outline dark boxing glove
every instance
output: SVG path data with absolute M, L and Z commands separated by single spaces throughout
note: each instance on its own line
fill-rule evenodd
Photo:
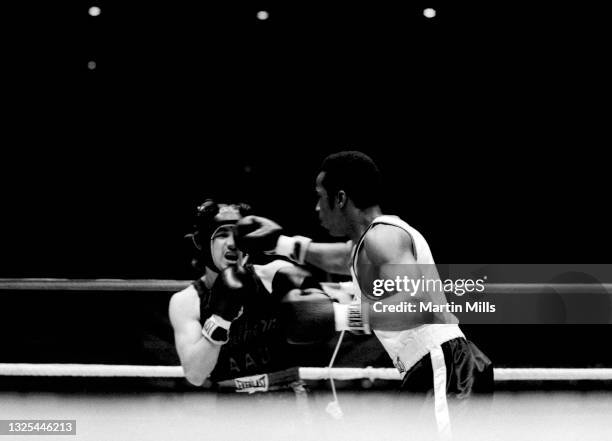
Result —
M 272 281 L 272 294 L 276 296 L 276 298 L 281 298 L 293 289 L 301 289 L 303 290 L 311 288 L 322 289 L 320 283 L 314 278 L 310 272 L 302 268 L 292 266 L 288 266 L 279 269 L 275 274 Z
M 275 248 L 278 240 L 282 232 L 282 227 L 269 219 L 253 215 L 245 217 L 237 222 L 234 232 L 234 236 L 236 245 L 239 249 L 248 254 L 260 254 L 266 252 L 272 252 Z
M 291 290 L 281 301 L 282 315 L 286 333 L 287 341 L 292 344 L 311 344 L 327 340 L 333 336 L 334 332 L 346 330 L 356 334 L 370 334 L 371 330 L 368 322 L 367 311 L 367 306 L 363 307 L 361 303 L 341 304 L 332 300 L 329 296 L 319 289 L 310 288 L 305 290 L 295 289 Z
M 255 216 L 247 216 L 239 221 L 236 225 L 235 230 L 235 236 L 236 246 L 244 252 L 248 254 L 255 255 L 263 253 L 281 255 L 287 257 L 300 264 L 304 264 L 308 247 L 312 240 L 306 237 L 300 236 L 289 237 L 282 234 L 283 228 L 271 220 L 266 218 Z
M 203 336 L 209 340 L 212 344 L 221 345 L 226 343 L 229 339 L 229 332 L 231 323 L 241 315 L 244 303 L 249 293 L 255 288 L 253 278 L 244 268 L 232 266 L 227 268 L 219 274 L 211 290 L 211 294 L 208 309 L 210 315 L 205 322 L 202 331 Z
M 324 292 L 316 289 L 309 289 L 305 290 L 293 289 L 284 296 L 281 302 L 281 309 L 287 342 L 291 344 L 311 344 L 324 341 L 332 337 L 335 332 L 335 324 L 333 302 Z

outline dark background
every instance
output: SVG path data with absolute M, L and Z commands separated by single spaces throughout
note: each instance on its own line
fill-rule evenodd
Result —
M 289 232 L 329 239 L 317 225 L 314 209 L 314 179 L 318 165 L 326 154 L 351 147 L 371 154 L 385 174 L 384 211 L 399 215 L 426 235 L 437 262 L 544 263 L 569 262 L 606 263 L 612 242 L 608 226 L 609 166 L 605 154 L 610 144 L 609 25 L 600 4 L 593 2 L 562 4 L 547 2 L 377 2 L 129 2 L 12 2 L 2 5 L 3 143 L 1 168 L 0 277 L 143 278 L 192 278 L 182 241 L 196 203 L 209 196 L 250 201 L 259 213 L 280 221 Z M 539 344 L 574 337 L 577 328 L 561 332 L 541 328 Z M 540 357 L 536 342 L 524 358 L 526 363 L 554 362 L 554 348 Z M 581 354 L 578 349 L 572 361 L 592 365 L 597 353 Z M 521 360 L 517 352 L 498 351 L 503 360 Z M 429 20 L 421 13 L 426 6 L 435 8 L 438 16 Z M 101 16 L 91 18 L 86 11 L 94 4 L 101 7 Z M 498 337 L 510 340 L 516 331 L 496 330 Z M 269 10 L 269 20 L 256 20 L 258 10 Z M 81 310 L 96 311 L 94 299 Z M 524 327 L 522 340 L 534 333 Z M 104 323 L 103 313 L 93 321 Z M 595 328 L 582 328 L 586 336 Z M 86 67 L 93 59 L 96 69 Z
M 323 156 L 334 151 L 355 147 L 373 155 L 386 175 L 385 209 L 401 215 L 426 235 L 438 262 L 604 262 L 612 241 L 607 226 L 608 162 L 603 156 L 610 142 L 606 124 L 609 120 L 609 69 L 606 62 L 610 32 L 601 7 L 591 2 L 567 5 L 537 2 L 412 2 L 411 7 L 391 2 L 216 2 L 197 5 L 190 2 L 97 2 L 103 12 L 97 17 L 88 16 L 89 1 L 15 3 L 4 6 L 3 121 L 1 276 L 122 277 L 186 278 L 180 246 L 196 202 L 210 195 L 224 194 L 251 201 L 259 213 L 275 218 L 289 229 L 325 238 L 314 217 L 314 176 Z M 424 7 L 435 7 L 438 16 L 428 20 L 422 13 Z M 270 12 L 268 21 L 256 20 L 258 9 Z M 98 64 L 94 71 L 86 67 L 91 59 Z

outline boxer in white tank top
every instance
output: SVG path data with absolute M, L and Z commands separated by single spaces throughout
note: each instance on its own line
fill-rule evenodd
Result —
M 438 347 L 443 343 L 452 339 L 465 337 L 457 325 L 458 321 L 454 315 L 448 312 L 434 314 L 432 324 L 417 324 L 411 327 L 407 322 L 408 329 L 393 330 L 377 329 L 373 323 L 372 328 L 401 374 L 409 369 L 432 349 Z M 420 233 L 396 216 L 388 216 L 382 215 L 374 219 L 353 248 L 350 268 L 356 296 L 360 302 L 363 291 L 360 286 L 358 277 L 360 262 L 362 267 L 372 264 L 363 248 L 364 243 L 369 232 L 379 225 L 398 229 L 409 236 L 407 243 L 412 243 L 410 251 L 414 258 L 414 262 L 403 262 L 408 266 L 413 266 L 417 269 L 431 266 L 435 270 L 433 257 L 426 241 Z M 432 300 L 438 305 L 446 303 L 446 299 L 438 297 Z M 434 295 L 443 296 L 443 293 L 434 293 Z
M 447 434 L 451 431 L 446 400 L 447 393 L 463 399 L 475 391 L 490 392 L 493 382 L 491 361 L 472 343 L 466 340 L 453 314 L 427 312 L 420 314 L 378 313 L 371 308 L 376 301 L 399 304 L 403 300 L 421 301 L 429 299 L 440 305 L 447 303 L 443 292 L 418 292 L 413 296 L 398 289 L 387 296 L 374 298 L 369 290 L 374 280 L 390 280 L 400 275 L 413 280 L 421 277 L 420 266 L 434 268 L 427 276 L 438 276 L 429 246 L 421 234 L 398 217 L 383 215 L 378 201 L 382 191 L 380 173 L 371 158 L 360 152 L 347 151 L 331 155 L 324 160 L 316 180 L 317 203 L 316 208 L 322 226 L 334 237 L 351 239 L 345 243 L 313 243 L 310 239 L 300 236 L 288 237 L 282 235 L 282 228 L 271 220 L 251 216 L 237 223 L 238 247 L 245 250 L 259 250 L 286 256 L 300 264 L 308 263 L 331 273 L 351 275 L 355 302 L 348 306 L 335 303 L 327 308 L 338 331 L 374 332 L 403 376 L 402 388 L 413 392 L 434 390 L 436 419 L 440 433 Z M 320 315 L 324 309 L 315 296 L 304 295 L 302 299 L 312 298 L 311 314 L 320 316 L 311 323 L 306 317 L 299 321 L 303 330 L 322 323 Z

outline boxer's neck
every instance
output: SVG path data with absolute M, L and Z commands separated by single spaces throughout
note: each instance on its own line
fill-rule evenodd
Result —
M 358 209 L 352 210 L 348 217 L 348 237 L 355 243 L 357 243 L 361 237 L 375 219 L 383 214 L 379 206 L 370 207 L 362 210 Z
M 202 279 L 204 282 L 205 286 L 209 289 L 211 289 L 215 281 L 219 274 L 208 267 L 206 267 L 205 273 L 203 277 L 202 275 Z

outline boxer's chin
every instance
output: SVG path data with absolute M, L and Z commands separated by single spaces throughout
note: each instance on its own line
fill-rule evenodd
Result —
M 223 259 L 216 260 L 215 263 L 216 267 L 221 271 L 223 271 L 228 268 L 237 266 L 237 261 L 227 260 L 229 259 L 221 258 Z
M 331 230 L 325 223 L 321 221 L 320 224 L 321 227 L 330 235 L 332 235 L 332 231 Z
M 341 234 L 337 231 L 332 228 L 328 227 L 324 227 L 328 233 L 331 237 L 343 237 L 343 234 Z

